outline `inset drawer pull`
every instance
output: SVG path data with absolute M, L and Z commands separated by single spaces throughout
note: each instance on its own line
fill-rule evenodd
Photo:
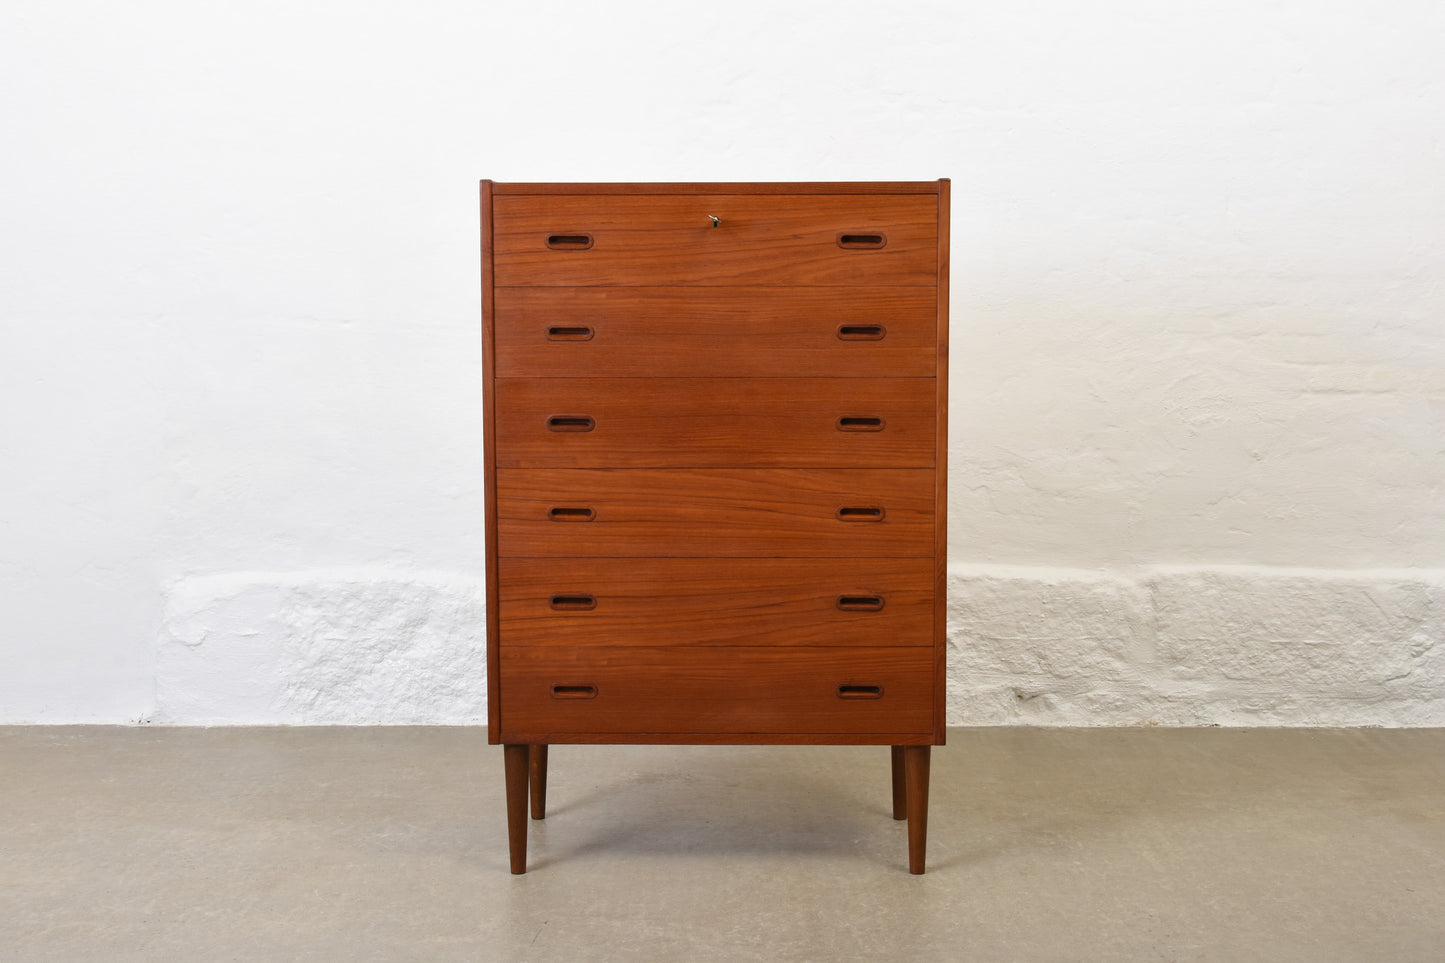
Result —
M 581 594 L 572 595 L 554 595 L 550 597 L 550 607 L 555 610 L 562 611 L 589 611 L 595 609 L 597 605 L 596 596 Z
M 547 421 L 548 430 L 555 432 L 589 432 L 595 429 L 595 420 L 589 416 L 555 415 L 549 417 Z
M 574 234 L 552 234 L 547 236 L 546 242 L 548 249 L 570 251 L 585 250 L 593 247 L 593 236 L 589 233 L 578 233 Z
M 882 340 L 886 335 L 886 328 L 880 324 L 843 324 L 837 328 L 837 338 L 841 340 L 854 340 L 858 341 L 873 340 Z
M 837 694 L 840 699 L 853 700 L 872 700 L 881 699 L 883 695 L 883 688 L 878 685 L 864 685 L 840 684 L 837 688 Z
M 873 250 L 883 248 L 886 244 L 886 235 L 882 233 L 838 233 L 837 238 L 837 243 L 840 248 L 855 250 Z
M 873 595 L 844 595 L 838 597 L 836 605 L 838 609 L 845 611 L 881 611 L 884 606 L 884 600 L 881 596 Z
M 861 506 L 845 506 L 837 509 L 837 518 L 844 521 L 881 521 L 884 517 L 884 511 L 883 507 Z
M 875 432 L 884 430 L 884 421 L 881 417 L 861 416 L 843 416 L 837 419 L 837 430 L 842 431 L 854 431 Z
M 587 507 L 552 507 L 549 512 L 549 519 L 556 521 L 592 521 L 595 517 L 594 509 Z
M 556 699 L 591 699 L 596 698 L 598 691 L 597 686 L 590 684 L 552 684 L 551 689 L 551 696 Z
M 591 340 L 594 335 L 593 329 L 589 326 L 552 326 L 547 329 L 547 339 L 554 341 L 582 341 Z

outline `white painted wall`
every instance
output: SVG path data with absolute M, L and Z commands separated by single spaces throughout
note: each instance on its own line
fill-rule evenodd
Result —
M 953 179 L 952 720 L 1078 724 L 1445 724 L 1445 106 L 1445 8 L 1434 2 L 1139 2 L 606 4 L 57 2 L 9 1 L 0 12 L 0 592 L 0 722 L 463 722 L 481 720 L 481 519 L 476 180 Z

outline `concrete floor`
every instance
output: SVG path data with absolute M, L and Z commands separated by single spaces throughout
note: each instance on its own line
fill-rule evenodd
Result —
M 500 751 L 477 728 L 181 729 L 0 728 L 0 960 L 430 960 L 1439 960 L 1445 957 L 1445 730 L 956 730 L 934 755 L 928 875 L 907 874 L 904 824 L 891 819 L 886 748 L 553 747 L 547 821 L 532 824 L 530 874 L 508 874 Z

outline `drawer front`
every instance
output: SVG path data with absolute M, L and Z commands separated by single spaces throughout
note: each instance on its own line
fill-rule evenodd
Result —
M 497 531 L 499 555 L 527 557 L 864 557 L 932 557 L 933 549 L 934 471 L 925 469 L 500 469 L 496 473 Z
M 534 559 L 509 558 L 498 561 L 501 646 L 703 645 L 720 646 L 925 646 L 933 644 L 933 559 L 889 558 L 833 559 Z
M 931 379 L 697 379 L 499 379 L 496 383 L 496 460 L 499 467 L 932 467 L 935 441 L 935 382 Z
M 714 195 L 516 195 L 495 197 L 493 204 L 493 268 L 495 285 L 655 285 L 659 284 L 844 285 L 935 285 L 938 262 L 938 198 L 930 195 Z
M 501 655 L 501 727 L 504 733 L 546 734 L 551 733 L 810 733 L 929 732 L 932 727 L 933 655 L 931 648 L 746 648 L 583 647 L 503 648 Z
M 497 289 L 494 296 L 494 357 L 498 377 L 929 377 L 936 371 L 937 314 L 936 293 L 933 287 L 862 288 L 840 291 L 829 288 L 744 288 L 720 286 L 705 289 L 638 287 L 518 287 Z

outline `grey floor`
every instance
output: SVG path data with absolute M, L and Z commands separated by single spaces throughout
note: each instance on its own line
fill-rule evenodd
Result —
M 888 750 L 879 748 L 553 747 L 548 819 L 532 824 L 530 873 L 508 874 L 500 749 L 486 746 L 483 730 L 454 728 L 184 729 L 0 728 L 0 959 L 11 960 L 1368 960 L 1445 959 L 1445 730 L 956 730 L 934 756 L 928 875 L 908 875 L 904 826 L 889 817 Z

